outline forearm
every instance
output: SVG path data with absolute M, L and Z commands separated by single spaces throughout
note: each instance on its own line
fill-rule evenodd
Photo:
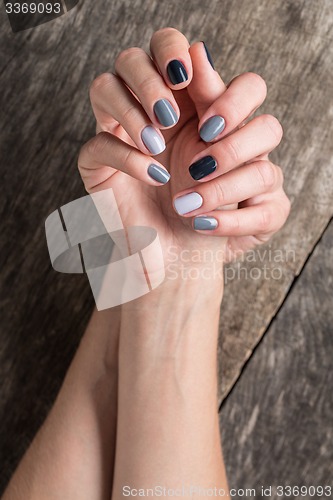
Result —
M 119 331 L 120 307 L 104 312 L 94 312 L 81 343 L 69 369 L 57 398 L 46 420 L 31 444 L 13 477 L 4 495 L 3 500 L 41 500 L 110 499 L 115 444 L 117 377 L 117 350 Z
M 167 282 L 153 292 L 137 301 L 123 305 L 122 312 L 119 357 L 119 396 L 116 463 L 113 494 L 114 500 L 123 497 L 123 487 L 146 488 L 162 485 L 172 488 L 195 485 L 205 488 L 216 486 L 226 487 L 226 483 L 220 445 L 217 409 L 217 368 L 216 363 L 219 313 L 222 296 L 222 281 L 180 280 L 175 282 Z
M 202 487 L 225 485 L 220 446 L 217 413 L 216 354 L 220 300 L 222 296 L 221 281 L 217 283 L 181 280 L 174 282 L 167 280 L 162 286 L 145 296 L 120 307 L 94 313 L 65 379 L 56 401 L 47 419 L 24 457 L 5 494 L 4 500 L 29 499 L 110 499 L 113 476 L 116 424 L 118 428 L 114 498 L 122 497 L 122 486 L 129 485 L 140 487 L 163 484 L 175 487 L 180 484 L 198 485 Z M 119 389 L 117 415 L 117 393 Z M 118 345 L 120 333 L 119 360 Z

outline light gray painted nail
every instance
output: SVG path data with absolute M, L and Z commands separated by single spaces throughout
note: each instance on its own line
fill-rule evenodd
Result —
M 199 134 L 202 140 L 206 142 L 210 142 L 211 141 L 216 137 L 224 130 L 225 126 L 225 121 L 223 117 L 219 116 L 216 115 L 208 119 L 202 126 L 199 131 Z
M 193 192 L 179 197 L 175 199 L 174 204 L 176 210 L 179 215 L 183 215 L 196 209 L 202 206 L 203 202 L 203 199 L 199 193 Z
M 216 229 L 217 225 L 218 225 L 218 221 L 213 217 L 212 217 L 199 216 L 194 218 L 194 221 L 193 226 L 195 230 L 211 230 Z
M 166 127 L 176 124 L 178 120 L 178 117 L 176 112 L 169 101 L 166 99 L 159 99 L 155 104 L 153 108 L 155 114 L 160 124 Z
M 150 126 L 146 126 L 142 131 L 141 133 L 141 137 L 143 142 L 152 155 L 153 154 L 158 154 L 165 150 L 166 145 L 164 140 L 159 134 L 154 127 Z
M 168 171 L 155 164 L 151 164 L 148 168 L 148 173 L 150 177 L 154 180 L 163 184 L 167 183 L 170 179 L 170 175 Z

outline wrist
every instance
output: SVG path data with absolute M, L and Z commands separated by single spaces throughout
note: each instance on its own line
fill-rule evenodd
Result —
M 223 290 L 223 280 L 184 279 L 178 278 L 174 280 L 168 278 L 156 289 L 141 298 L 123 305 L 121 309 L 120 348 L 120 367 L 125 365 L 128 376 L 136 376 L 166 369 L 176 371 L 182 376 L 186 374 L 191 378 L 194 372 L 209 370 L 215 375 L 219 317 Z M 182 367 L 186 367 L 184 373 Z

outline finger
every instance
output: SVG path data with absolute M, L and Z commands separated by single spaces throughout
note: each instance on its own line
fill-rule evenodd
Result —
M 283 176 L 281 168 L 268 161 L 258 161 L 247 165 L 242 166 L 216 178 L 208 182 L 198 184 L 195 189 L 192 188 L 179 193 L 175 196 L 173 201 L 176 212 L 180 215 L 186 216 L 195 215 L 209 211 L 214 210 L 218 207 L 240 202 L 267 192 L 272 192 L 282 186 L 283 182 Z
M 243 125 L 245 120 L 249 118 L 264 101 L 267 94 L 267 89 L 265 81 L 258 75 L 254 73 L 245 73 L 235 78 L 223 95 L 212 104 L 201 117 L 198 127 L 200 138 L 206 142 L 210 142 L 218 140 L 231 132 L 238 127 Z
M 130 91 L 118 77 L 110 73 L 106 73 L 99 76 L 93 83 L 90 90 L 90 96 L 92 105 L 97 122 L 107 131 L 111 133 L 115 133 L 115 127 L 120 124 L 128 134 L 134 143 L 143 153 L 151 155 L 160 154 L 166 148 L 164 137 L 157 128 L 152 126 L 151 122 L 138 101 Z
M 260 237 L 264 235 L 270 236 L 276 232 L 282 227 L 286 220 L 285 213 L 280 208 L 279 204 L 274 201 L 270 201 L 262 204 L 240 209 L 227 211 L 209 212 L 193 218 L 192 222 L 192 226 L 195 231 L 211 235 L 228 237 L 233 236 L 253 236 Z
M 176 90 L 182 89 L 188 86 L 192 79 L 193 72 L 191 58 L 189 54 L 189 43 L 185 36 L 176 29 L 168 27 L 157 31 L 153 35 L 150 44 L 150 50 L 154 60 L 160 72 L 169 88 Z
M 78 160 L 78 167 L 87 191 L 104 182 L 118 171 L 123 172 L 135 178 L 155 186 L 164 184 L 169 181 L 170 175 L 162 165 L 154 159 L 142 153 L 135 148 L 125 143 L 118 138 L 106 132 L 101 132 L 90 140 L 81 148 Z
M 213 66 L 212 58 L 204 42 L 197 42 L 191 46 L 189 50 L 192 61 L 193 69 L 193 77 L 188 89 L 189 94 L 195 105 L 199 118 L 203 115 L 212 104 L 225 92 L 227 87 Z
M 115 68 L 116 72 L 138 98 L 141 103 L 143 108 L 150 119 L 156 126 L 165 128 L 175 125 L 179 118 L 179 108 L 172 92 L 166 84 L 152 60 L 141 48 L 134 47 L 121 52 L 118 56 L 115 63 Z
M 206 181 L 217 177 L 257 157 L 257 156 L 271 152 L 280 143 L 283 133 L 281 125 L 277 119 L 270 115 L 262 115 L 255 118 L 239 130 L 210 146 L 206 149 L 195 155 L 189 167 L 189 177 L 198 181 L 202 180 Z

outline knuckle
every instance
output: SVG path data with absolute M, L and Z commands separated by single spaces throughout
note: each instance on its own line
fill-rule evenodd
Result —
M 291 211 L 291 207 L 292 207 L 291 201 L 288 197 L 287 195 L 286 198 L 286 215 L 288 218 Z
M 160 85 L 160 76 L 156 72 L 155 76 L 150 75 L 152 74 L 147 75 L 141 80 L 139 85 L 140 89 L 145 92 L 146 95 L 148 95 L 153 91 L 157 92 L 156 91 Z
M 126 153 L 123 159 L 123 169 L 125 172 L 130 171 L 131 167 L 134 163 L 135 165 L 135 160 L 137 155 L 136 150 L 132 149 L 129 149 Z
M 86 150 L 87 154 L 91 157 L 93 157 L 97 156 L 102 153 L 108 144 L 109 142 L 109 133 L 104 131 L 99 133 L 87 143 L 86 144 Z
M 102 74 L 95 78 L 91 84 L 90 87 L 89 92 L 90 90 L 90 96 L 94 96 L 101 88 L 104 88 L 108 86 L 112 83 L 114 77 L 115 76 L 110 73 L 102 73 Z
M 218 206 L 223 204 L 225 199 L 225 194 L 223 186 L 220 180 L 218 178 L 217 180 L 213 182 L 214 190 L 214 205 Z
M 81 172 L 81 168 L 83 167 L 83 159 L 85 152 L 86 148 L 86 144 L 84 144 L 80 149 L 79 151 L 77 163 L 77 166 L 80 172 Z
M 225 230 L 227 234 L 232 235 L 236 234 L 238 233 L 241 226 L 238 211 L 235 211 L 235 214 L 231 215 L 230 213 L 226 215 L 225 220 L 223 225 Z
M 271 189 L 276 185 L 277 173 L 276 167 L 271 162 L 262 160 L 264 161 L 257 162 L 255 167 L 257 171 L 261 185 L 261 187 L 265 190 L 269 190 Z
M 266 233 L 271 231 L 272 230 L 273 222 L 273 214 L 271 210 L 270 210 L 268 206 L 264 206 L 261 210 L 261 214 L 259 224 L 259 228 L 262 233 Z
M 226 153 L 234 164 L 239 164 L 241 161 L 241 150 L 238 142 L 231 136 L 223 140 L 224 147 L 226 148 Z
M 286 221 L 289 216 L 291 209 L 291 202 L 287 195 L 284 192 L 283 207 L 284 217 L 284 221 Z
M 130 47 L 120 52 L 116 58 L 115 63 L 115 67 L 116 71 L 117 71 L 121 68 L 123 64 L 136 58 L 144 53 L 143 49 L 139 47 Z
M 277 118 L 272 115 L 268 114 L 266 114 L 261 116 L 261 118 L 265 127 L 269 128 L 274 137 L 277 146 L 279 144 L 282 138 L 283 134 L 283 129 L 281 124 Z
M 122 118 L 122 120 L 128 124 L 137 123 L 138 117 L 138 109 L 134 106 L 136 105 L 130 105 L 124 112 Z
M 284 182 L 284 176 L 283 171 L 281 167 L 277 165 L 274 165 L 276 172 L 278 183 L 279 186 L 282 186 Z

